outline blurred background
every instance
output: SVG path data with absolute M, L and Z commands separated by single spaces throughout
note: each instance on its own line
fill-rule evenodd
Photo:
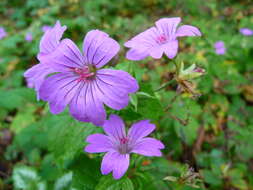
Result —
M 46 189 L 59 190 L 134 190 L 182 190 L 200 189 L 221 190 L 253 190 L 253 50 L 253 0 L 179 0 L 175 1 L 163 0 L 50 0 L 0 0 L 0 189 L 6 190 L 15 189 L 42 190 Z M 89 124 L 78 122 L 69 116 L 67 111 L 58 115 L 51 114 L 46 103 L 42 101 L 37 101 L 35 91 L 27 87 L 23 74 L 25 70 L 38 63 L 36 56 L 40 39 L 44 32 L 55 24 L 57 19 L 68 28 L 63 37 L 70 38 L 81 47 L 84 36 L 90 29 L 99 29 L 108 33 L 121 44 L 121 52 L 110 62 L 118 69 L 126 70 L 136 77 L 140 85 L 142 94 L 132 96 L 131 105 L 120 111 L 113 111 L 108 109 L 108 113 L 117 113 L 126 121 L 127 125 L 144 118 L 149 119 L 158 126 L 154 136 L 162 141 L 166 146 L 163 158 L 150 158 L 132 155 L 132 162 L 127 174 L 120 180 L 116 181 L 110 176 L 101 176 L 100 169 L 101 155 L 90 155 L 83 153 L 84 140 L 87 135 L 102 130 Z M 195 64 L 206 70 L 206 75 L 194 81 L 194 88 L 202 95 L 197 99 L 186 93 L 176 95 L 176 83 L 158 91 L 154 90 L 171 79 L 173 64 L 165 57 L 159 60 L 149 58 L 135 63 L 124 58 L 126 50 L 122 45 L 130 38 L 154 25 L 155 21 L 163 17 L 182 17 L 182 23 L 198 27 L 203 32 L 203 37 L 189 37 L 180 39 L 180 52 L 175 60 L 184 62 L 186 67 Z M 169 111 L 163 111 L 167 107 Z

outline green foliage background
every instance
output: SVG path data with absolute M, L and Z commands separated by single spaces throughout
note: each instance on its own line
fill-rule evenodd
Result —
M 190 190 L 194 189 L 227 190 L 248 190 L 253 189 L 253 81 L 253 37 L 245 37 L 238 32 L 241 27 L 253 28 L 253 2 L 249 0 L 180 0 L 174 1 L 160 0 L 9 0 L 0 0 L 0 26 L 4 26 L 9 35 L 0 41 L 0 189 L 55 190 L 151 190 Z M 42 35 L 41 27 L 46 24 L 53 25 L 58 19 L 69 28 L 63 36 L 73 39 L 80 47 L 85 34 L 92 29 L 99 29 L 108 33 L 122 45 L 119 57 L 113 60 L 112 64 L 117 63 L 116 68 L 126 70 L 138 79 L 140 86 L 140 92 L 132 96 L 131 105 L 120 111 L 113 111 L 108 109 L 108 113 L 118 113 L 129 126 L 137 120 L 149 119 L 158 126 L 153 136 L 161 140 L 166 146 L 163 158 L 151 158 L 134 155 L 131 156 L 131 165 L 126 175 L 120 180 L 113 180 L 112 175 L 104 176 L 100 174 L 101 154 L 90 155 L 83 152 L 85 145 L 84 140 L 88 135 L 102 130 L 89 124 L 75 121 L 69 116 L 67 111 L 59 115 L 49 113 L 47 105 L 41 101 L 37 102 L 34 90 L 27 88 L 23 75 L 24 71 L 37 63 L 36 57 L 39 41 Z M 177 57 L 178 61 L 183 61 L 188 66 L 194 63 L 206 70 L 206 75 L 197 81 L 201 97 L 193 99 L 184 94 L 175 99 L 175 84 L 156 92 L 157 88 L 169 80 L 173 65 L 169 59 L 154 60 L 150 58 L 137 62 L 128 61 L 124 57 L 126 50 L 122 44 L 138 33 L 153 25 L 156 20 L 162 17 L 174 17 L 179 15 L 185 24 L 197 26 L 203 32 L 203 37 L 189 37 L 180 40 L 180 52 Z M 228 52 L 220 57 L 214 53 L 213 44 L 219 40 L 224 40 Z M 31 32 L 34 38 L 32 42 L 27 42 L 24 38 L 27 32 Z M 193 174 L 189 167 L 195 168 Z M 184 120 L 188 125 L 181 125 Z M 169 105 L 168 111 L 163 110 Z

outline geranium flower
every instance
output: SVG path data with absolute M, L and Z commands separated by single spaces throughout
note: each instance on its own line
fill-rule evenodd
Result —
M 88 32 L 83 43 L 83 55 L 73 41 L 66 39 L 62 40 L 59 46 L 53 54 L 53 56 L 48 56 L 44 61 L 50 64 L 54 70 L 53 74 L 45 79 L 39 90 L 39 94 L 42 100 L 49 102 L 50 110 L 53 114 L 57 114 L 63 111 L 68 104 L 71 116 L 80 121 L 87 122 L 91 122 L 96 125 L 102 125 L 106 118 L 106 113 L 103 104 L 105 104 L 114 109 L 119 110 L 127 106 L 129 101 L 129 93 L 135 93 L 138 89 L 138 82 L 130 75 L 124 71 L 109 69 L 100 69 L 105 65 L 117 54 L 120 48 L 119 44 L 105 33 L 98 30 L 93 30 Z
M 126 133 L 124 124 L 122 120 L 119 116 L 115 115 L 110 115 L 110 118 L 104 123 L 103 128 L 106 134 L 93 134 L 87 137 L 86 141 L 91 144 L 86 146 L 84 151 L 91 153 L 97 153 L 106 152 L 103 158 L 101 166 L 101 171 L 104 176 L 112 172 L 115 179 L 119 179 L 124 175 L 127 170 L 129 166 L 130 157 L 130 153 L 135 153 L 140 154 L 146 156 L 162 156 L 160 149 L 164 149 L 164 145 L 160 141 L 153 138 L 145 137 L 154 131 L 156 125 L 151 124 L 149 120 L 143 120 L 136 123 L 132 125 L 127 134 Z
M 241 28 L 240 31 L 240 33 L 244 35 L 245 36 L 252 36 L 253 34 L 253 30 L 252 30 L 248 28 Z
M 33 40 L 33 38 L 32 33 L 28 32 L 25 36 L 25 40 L 29 42 Z
M 156 26 L 150 28 L 134 37 L 123 45 L 127 46 L 125 47 L 132 48 L 126 53 L 126 58 L 130 60 L 141 60 L 149 56 L 150 56 L 156 59 L 160 59 L 164 52 L 168 58 L 173 59 L 176 55 L 178 51 L 178 37 L 191 36 L 201 36 L 201 33 L 198 28 L 188 25 L 183 25 L 177 28 L 178 24 L 181 22 L 181 18 L 177 17 L 173 18 L 163 18 L 155 22 Z
M 59 46 L 61 37 L 66 29 L 66 26 L 61 26 L 61 25 L 60 21 L 57 21 L 55 25 L 50 29 L 44 33 L 40 42 L 40 50 L 37 57 L 39 60 L 41 62 L 44 60 L 43 63 L 38 63 L 40 64 L 35 65 L 24 73 L 24 77 L 25 77 L 29 88 L 34 88 L 38 92 L 38 91 L 46 76 L 51 73 L 55 71 L 54 70 L 50 65 L 46 63 L 45 58 L 55 51 L 55 49 Z M 37 97 L 38 101 L 40 99 L 39 94 L 39 93 L 37 93 Z
M 2 39 L 7 36 L 7 34 L 4 28 L 2 27 L 0 27 L 0 39 Z
M 225 45 L 223 41 L 218 41 L 214 44 L 215 52 L 217 55 L 222 55 L 226 53 L 226 49 Z

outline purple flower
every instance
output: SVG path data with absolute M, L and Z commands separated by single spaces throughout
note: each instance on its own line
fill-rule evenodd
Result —
M 41 29 L 44 33 L 45 32 L 49 30 L 53 28 L 52 27 L 48 25 L 45 25 L 41 27 Z
M 198 28 L 188 25 L 183 25 L 177 28 L 178 24 L 181 22 L 181 18 L 177 17 L 173 18 L 163 18 L 155 22 L 156 27 L 152 27 L 134 37 L 123 45 L 127 46 L 125 47 L 132 48 L 126 53 L 126 58 L 130 60 L 141 60 L 149 56 L 153 57 L 153 58 L 157 59 L 161 58 L 164 52 L 168 57 L 168 58 L 173 59 L 176 55 L 178 51 L 178 42 L 177 37 L 190 36 L 201 36 L 201 33 Z
M 25 40 L 29 42 L 33 40 L 33 38 L 32 33 L 28 32 L 25 37 Z
M 104 176 L 112 172 L 115 179 L 119 179 L 124 175 L 127 170 L 129 165 L 130 153 L 135 153 L 140 154 L 146 156 L 161 156 L 162 154 L 160 150 L 164 148 L 164 145 L 159 141 L 153 138 L 147 137 L 155 129 L 155 125 L 151 124 L 149 120 L 143 120 L 136 123 L 132 125 L 127 134 L 126 133 L 124 124 L 122 120 L 119 116 L 115 115 L 110 115 L 109 120 L 106 120 L 103 126 L 106 135 L 102 134 L 93 134 L 87 137 L 86 141 L 90 144 L 85 147 L 85 151 L 91 153 L 95 153 L 108 152 L 104 155 L 101 166 L 101 171 Z
M 44 34 L 42 37 L 39 45 L 40 51 L 38 55 L 38 58 L 40 61 L 52 53 L 56 50 L 60 43 L 60 39 L 61 39 L 64 32 L 67 28 L 66 26 L 61 26 L 60 20 L 59 22 L 58 20 L 54 26 L 55 27 L 48 27 L 48 29 Z
M 226 50 L 225 45 L 223 41 L 218 41 L 214 44 L 215 52 L 217 55 L 222 55 L 226 53 Z
M 44 61 L 43 62 L 38 64 L 27 70 L 24 74 L 25 78 L 26 78 L 28 87 L 30 88 L 34 88 L 38 92 L 39 89 L 41 85 L 45 79 L 47 75 L 54 72 L 54 70 L 50 65 L 46 63 L 45 58 L 51 55 L 55 50 L 58 46 L 60 42 L 60 40 L 63 34 L 66 29 L 66 26 L 61 26 L 60 22 L 58 20 L 53 28 L 52 26 L 48 31 L 44 33 L 40 42 L 40 51 L 38 55 L 38 58 L 40 62 Z M 39 94 L 40 93 L 37 93 L 37 97 L 38 101 L 40 99 Z
M 244 35 L 245 36 L 249 36 L 253 35 L 253 30 L 252 30 L 248 28 L 241 28 L 240 31 L 240 33 Z
M 42 100 L 49 102 L 50 110 L 53 114 L 57 114 L 63 111 L 68 104 L 71 116 L 80 121 L 87 122 L 91 122 L 96 125 L 102 125 L 106 118 L 106 114 L 103 103 L 114 109 L 119 110 L 127 106 L 129 101 L 129 93 L 135 93 L 138 89 L 138 82 L 130 75 L 124 71 L 109 69 L 100 69 L 105 65 L 117 54 L 120 48 L 119 44 L 105 33 L 98 30 L 89 31 L 83 41 L 83 55 L 79 50 L 77 46 L 69 39 L 62 40 L 59 46 L 55 51 L 52 56 L 48 56 L 44 61 L 50 64 L 54 71 L 53 75 L 46 78 L 39 90 L 39 94 Z M 49 43 L 45 47 L 50 49 L 51 44 Z
M 0 39 L 2 39 L 7 36 L 7 34 L 4 28 L 2 27 L 0 27 Z

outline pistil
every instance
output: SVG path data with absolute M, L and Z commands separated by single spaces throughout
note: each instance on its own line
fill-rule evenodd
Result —
M 167 38 L 165 34 L 161 34 L 161 35 L 157 37 L 157 40 L 156 38 L 157 43 L 162 44 L 166 43 L 167 42 Z
M 80 76 L 79 77 L 77 80 L 77 82 L 81 82 L 82 81 L 86 82 L 88 80 L 93 76 L 96 74 L 94 72 L 90 72 L 89 67 L 85 66 L 84 68 L 74 68 L 73 71 L 75 73 Z

